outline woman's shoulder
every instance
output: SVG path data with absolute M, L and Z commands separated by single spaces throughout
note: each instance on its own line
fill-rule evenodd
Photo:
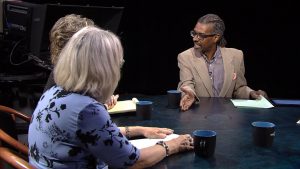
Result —
M 101 106 L 101 104 L 97 102 L 94 98 L 78 93 L 70 92 L 65 90 L 58 86 L 54 86 L 48 90 L 44 93 L 40 99 L 41 102 L 44 103 L 51 105 L 63 105 L 70 110 L 79 110 L 83 109 L 88 106 L 88 105 L 93 104 Z
M 108 114 L 106 107 L 102 104 L 98 102 L 94 101 L 95 102 L 90 102 L 90 103 L 86 105 L 82 111 L 84 111 L 86 113 L 88 112 L 95 115 L 96 114 Z

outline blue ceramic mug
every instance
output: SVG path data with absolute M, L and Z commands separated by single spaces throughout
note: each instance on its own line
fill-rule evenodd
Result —
M 172 109 L 176 109 L 179 108 L 180 104 L 181 96 L 181 92 L 177 90 L 168 90 L 167 93 L 168 100 L 168 104 L 167 107 Z
M 272 146 L 275 135 L 275 124 L 271 123 L 272 122 L 257 121 L 256 122 L 252 122 L 253 132 L 253 143 L 258 146 L 263 147 L 270 147 Z
M 136 103 L 136 114 L 139 118 L 143 120 L 147 120 L 151 119 L 152 110 L 153 110 L 152 106 L 153 102 L 149 101 L 140 101 Z
M 213 156 L 215 151 L 216 143 L 216 137 L 217 133 L 215 131 L 209 130 L 196 130 L 193 132 L 194 146 L 194 150 L 195 154 L 201 157 L 208 158 Z

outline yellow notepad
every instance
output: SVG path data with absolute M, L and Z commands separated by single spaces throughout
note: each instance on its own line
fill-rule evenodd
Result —
M 118 101 L 117 103 L 112 109 L 108 110 L 109 114 L 123 113 L 128 112 L 132 112 L 136 111 L 136 103 L 139 101 L 135 98 L 131 98 L 133 99 L 131 100 Z

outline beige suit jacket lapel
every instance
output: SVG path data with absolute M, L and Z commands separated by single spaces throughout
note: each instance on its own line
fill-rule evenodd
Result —
M 208 72 L 207 66 L 203 57 L 197 57 L 194 50 L 192 49 L 191 49 L 194 56 L 194 62 L 195 68 L 197 72 L 202 80 L 207 91 L 212 98 L 213 96 L 212 83 L 209 77 Z
M 223 61 L 224 67 L 224 81 L 223 86 L 219 95 L 221 97 L 225 97 L 228 90 L 229 89 L 233 79 L 234 75 L 234 66 L 232 60 L 233 59 L 232 55 L 224 50 L 224 48 L 221 48 L 221 53 Z

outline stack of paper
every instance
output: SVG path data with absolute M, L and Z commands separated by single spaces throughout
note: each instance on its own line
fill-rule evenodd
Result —
M 139 101 L 135 98 L 131 99 L 133 100 L 118 101 L 117 104 L 111 109 L 107 111 L 111 114 L 122 113 L 128 112 L 132 112 L 136 111 L 136 103 Z
M 159 141 L 168 141 L 172 139 L 176 138 L 180 135 L 174 134 L 169 134 L 171 135 L 167 135 L 167 137 L 163 139 L 147 139 L 149 138 L 142 139 L 130 140 L 131 144 L 132 144 L 139 149 L 146 148 L 154 145 Z
M 231 100 L 235 107 L 244 107 L 261 108 L 270 108 L 274 107 L 265 97 L 261 96 L 261 99 L 254 100 L 250 100 L 236 99 L 231 99 Z

